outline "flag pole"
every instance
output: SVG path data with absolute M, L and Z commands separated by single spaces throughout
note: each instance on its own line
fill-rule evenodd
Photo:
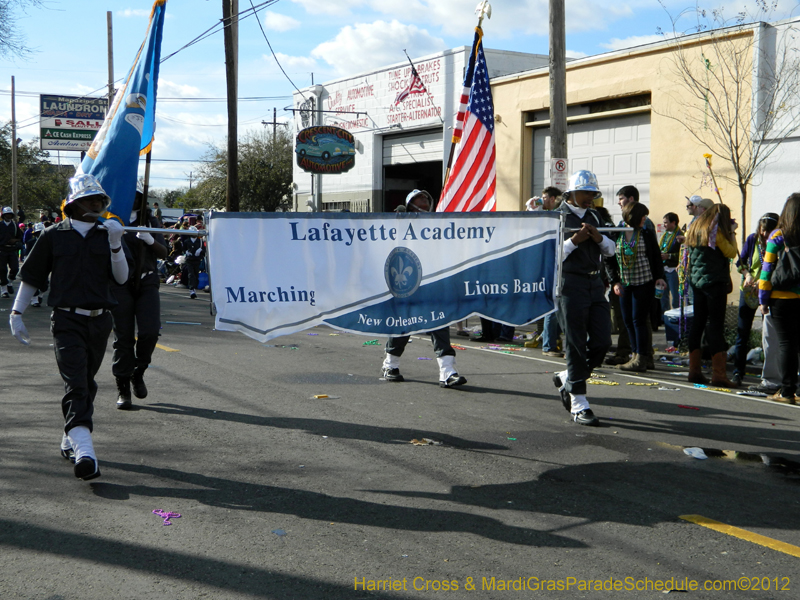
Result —
M 412 68 L 412 73 L 416 71 L 415 67 L 408 54 L 405 48 L 403 50 Z M 427 95 L 431 101 L 435 105 L 433 98 L 427 88 L 423 81 L 423 87 Z M 441 115 L 437 111 L 437 115 L 442 123 L 444 125 L 444 121 Z
M 704 154 L 705 163 L 708 169 L 711 176 L 714 188 L 718 196 L 720 203 L 724 205 L 724 202 L 719 191 L 715 176 L 712 169 L 711 162 L 711 154 Z
M 149 195 L 149 183 L 151 162 L 152 152 L 152 146 L 151 149 L 147 152 L 146 156 L 145 165 L 145 171 L 143 189 L 143 200 L 144 204 L 147 204 Z M 141 210 L 143 211 L 145 207 L 142 205 Z
M 481 39 L 482 37 L 482 32 L 481 28 L 484 16 L 491 18 L 491 6 L 487 0 L 482 0 L 475 11 L 479 16 L 479 20 L 476 29 L 481 32 Z M 447 165 L 444 176 L 442 190 L 446 187 L 447 180 L 450 174 L 452 163 L 454 156 L 456 143 L 454 143 L 451 138 L 451 142 Z

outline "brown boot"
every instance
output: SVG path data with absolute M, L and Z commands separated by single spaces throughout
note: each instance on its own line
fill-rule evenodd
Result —
M 697 349 L 690 352 L 689 359 L 689 365 L 688 382 L 698 384 L 707 385 L 708 381 L 702 372 L 701 366 L 702 360 L 702 349 Z
M 726 372 L 727 353 L 723 351 L 717 353 L 712 356 L 712 374 L 711 385 L 713 386 L 729 388 L 738 388 L 739 385 L 728 380 Z
M 643 372 L 647 371 L 646 358 L 644 355 L 634 353 L 632 359 L 628 362 L 619 366 L 619 369 L 624 371 Z

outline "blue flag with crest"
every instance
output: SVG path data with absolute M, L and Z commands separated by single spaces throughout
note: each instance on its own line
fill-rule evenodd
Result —
M 111 107 L 101 128 L 75 174 L 87 173 L 95 176 L 112 201 L 105 218 L 116 218 L 124 224 L 128 224 L 136 192 L 139 156 L 149 152 L 153 141 L 155 126 L 155 114 L 160 55 L 166 0 L 155 0 L 150 15 L 146 37 L 122 86 L 117 90 Z

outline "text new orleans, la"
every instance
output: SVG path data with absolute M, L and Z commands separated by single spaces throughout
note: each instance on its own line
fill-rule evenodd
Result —
M 372 241 L 443 240 L 464 240 L 483 239 L 486 244 L 490 242 L 496 227 L 482 226 L 457 227 L 454 221 L 443 227 L 433 226 L 424 226 L 420 223 L 415 225 L 410 223 L 401 231 L 393 227 L 371 225 L 363 228 L 337 228 L 325 221 L 321 227 L 303 227 L 302 222 L 289 222 L 291 229 L 291 241 L 302 241 L 317 242 L 321 241 L 342 242 L 347 246 L 351 246 L 355 241 L 366 242 Z

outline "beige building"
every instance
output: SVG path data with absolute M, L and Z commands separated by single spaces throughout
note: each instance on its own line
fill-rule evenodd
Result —
M 682 56 L 695 65 L 709 64 L 716 70 L 714 45 L 723 37 L 746 51 L 749 71 L 742 79 L 746 89 L 751 89 L 754 51 L 764 42 L 757 37 L 764 35 L 760 24 L 746 29 L 722 30 L 647 45 L 571 61 L 566 66 L 567 87 L 569 172 L 587 168 L 596 174 L 605 199 L 605 205 L 616 219 L 620 218 L 615 192 L 624 185 L 633 184 L 640 190 L 641 201 L 649 206 L 653 221 L 659 225 L 665 212 L 676 212 L 684 224 L 687 220 L 685 197 L 696 194 L 717 199 L 703 156 L 710 148 L 695 138 L 680 121 L 703 120 L 707 108 L 703 100 L 693 97 L 680 83 L 677 66 Z M 550 184 L 549 111 L 549 75 L 547 67 L 492 80 L 496 120 L 498 210 L 522 210 L 526 200 Z M 731 172 L 730 163 L 724 156 L 713 156 L 712 162 L 723 198 L 738 218 L 742 195 L 733 184 L 721 181 L 719 176 Z M 750 106 L 747 92 L 741 114 L 749 116 Z M 703 56 L 715 60 L 703 63 Z M 748 214 L 747 229 L 753 223 Z

